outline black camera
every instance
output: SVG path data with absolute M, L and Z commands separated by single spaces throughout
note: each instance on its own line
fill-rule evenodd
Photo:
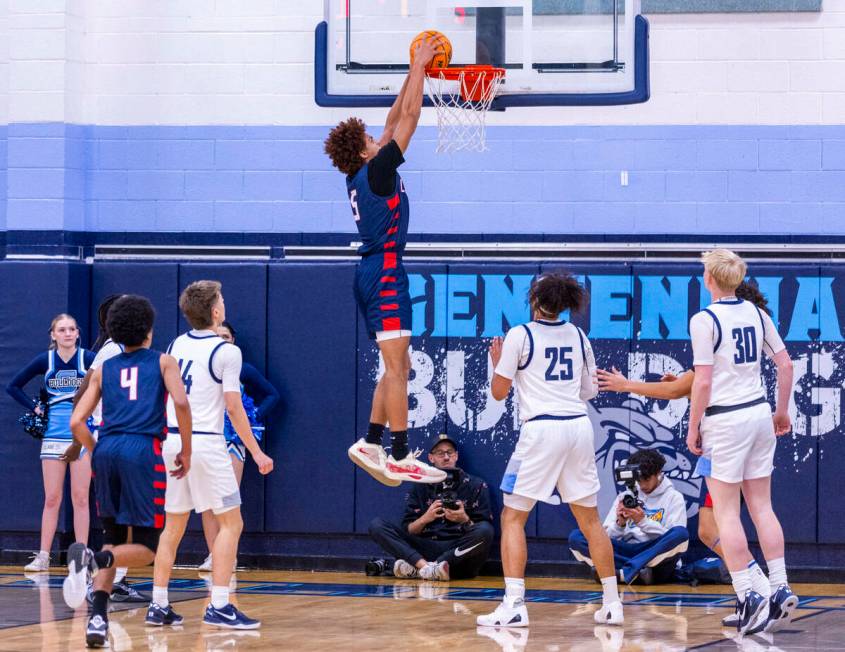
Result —
M 634 509 L 638 507 L 643 507 L 644 503 L 638 499 L 636 483 L 640 476 L 640 472 L 639 465 L 628 464 L 618 466 L 614 470 L 614 475 L 617 483 L 624 483 L 627 488 L 621 495 L 621 502 L 623 506 L 628 509 Z
M 385 574 L 389 566 L 387 560 L 379 558 L 371 558 L 365 565 L 365 574 L 368 576 L 379 576 Z
M 452 511 L 460 509 L 460 504 L 458 501 L 456 492 L 452 491 L 445 491 L 436 497 L 441 503 L 444 508 Z

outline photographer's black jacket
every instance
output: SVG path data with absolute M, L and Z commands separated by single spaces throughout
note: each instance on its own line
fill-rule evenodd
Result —
M 406 507 L 402 522 L 404 528 L 424 514 L 432 503 L 444 494 L 453 493 L 452 497 L 462 501 L 466 512 L 473 523 L 485 521 L 492 523 L 493 519 L 490 504 L 489 490 L 485 481 L 456 468 L 444 482 L 436 484 L 414 484 L 406 496 Z M 441 517 L 426 526 L 419 536 L 439 540 L 459 539 L 471 525 L 455 523 Z

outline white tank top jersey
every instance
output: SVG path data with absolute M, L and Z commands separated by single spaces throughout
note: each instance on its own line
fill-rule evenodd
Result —
M 114 357 L 123 352 L 123 346 L 116 343 L 109 337 L 105 342 L 96 355 L 90 366 L 91 371 L 101 367 L 105 361 Z M 102 401 L 99 401 L 92 414 L 92 422 L 96 428 L 102 425 Z
M 766 396 L 761 374 L 762 352 L 771 357 L 786 348 L 769 315 L 752 303 L 733 297 L 727 297 L 712 304 L 707 308 L 693 316 L 690 322 L 690 331 L 695 365 L 713 365 L 713 373 L 710 400 L 707 407 L 739 405 Z
M 581 329 L 566 321 L 553 322 L 537 320 L 514 327 L 506 334 L 501 358 L 494 373 L 514 381 L 521 421 L 525 422 L 542 415 L 555 416 L 579 416 L 588 414 L 585 401 L 596 396 L 598 389 L 595 379 L 595 360 L 591 345 Z
M 225 405 L 224 392 L 232 391 L 240 394 L 240 378 L 242 359 L 240 348 L 224 340 L 211 331 L 199 331 L 193 330 L 176 338 L 167 350 L 178 362 L 191 410 L 193 435 L 223 434 Z M 172 399 L 168 397 L 167 406 L 168 431 L 173 432 L 179 431 Z

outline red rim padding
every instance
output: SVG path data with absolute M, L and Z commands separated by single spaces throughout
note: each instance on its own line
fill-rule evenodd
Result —
M 462 99 L 474 102 L 480 102 L 487 94 L 493 82 L 504 76 L 505 69 L 488 65 L 469 65 L 471 66 L 440 68 L 433 68 L 426 70 L 426 75 L 432 77 L 441 77 L 448 80 L 461 82 L 460 92 Z M 480 79 L 480 83 L 476 82 Z

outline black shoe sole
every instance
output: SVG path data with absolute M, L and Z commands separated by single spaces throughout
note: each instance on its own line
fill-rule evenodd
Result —
M 86 646 L 89 648 L 101 648 L 105 647 L 107 640 L 107 636 L 102 636 L 98 634 L 94 635 L 88 634 L 90 635 L 86 635 Z

